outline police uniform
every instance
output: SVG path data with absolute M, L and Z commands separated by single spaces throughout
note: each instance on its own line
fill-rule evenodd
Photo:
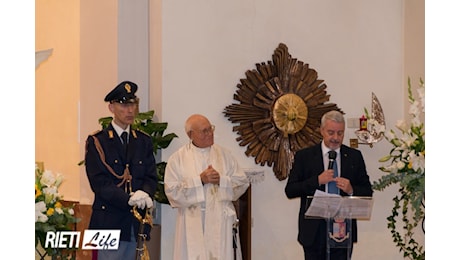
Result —
M 108 127 L 88 136 L 86 143 L 85 163 L 87 176 L 92 190 L 95 194 L 90 222 L 89 229 L 116 229 L 121 230 L 120 241 L 131 241 L 134 232 L 136 239 L 139 227 L 139 221 L 133 216 L 132 207 L 128 203 L 131 193 L 140 190 L 144 191 L 153 199 L 157 184 L 156 164 L 153 151 L 153 144 L 150 136 L 141 131 L 130 129 L 128 148 L 125 154 L 122 142 L 111 122 Z M 106 102 L 130 103 L 139 102 L 135 94 L 138 85 L 126 80 L 117 86 L 104 98 Z M 146 224 L 145 233 L 149 239 L 150 228 Z

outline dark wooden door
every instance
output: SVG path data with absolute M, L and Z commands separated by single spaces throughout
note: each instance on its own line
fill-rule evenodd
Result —
M 251 260 L 251 230 L 252 226 L 251 207 L 251 185 L 247 190 L 238 200 L 234 202 L 238 217 L 239 221 L 239 234 L 242 254 L 243 260 Z

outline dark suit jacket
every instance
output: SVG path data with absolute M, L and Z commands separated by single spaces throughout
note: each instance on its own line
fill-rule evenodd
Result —
M 294 158 L 294 162 L 285 188 L 285 192 L 288 198 L 293 198 L 300 197 L 300 207 L 298 219 L 298 241 L 304 246 L 311 246 L 315 240 L 324 237 L 326 232 L 326 221 L 323 219 L 313 219 L 304 217 L 307 207 L 311 201 L 307 196 L 313 196 L 317 189 L 325 191 L 325 185 L 319 185 L 318 180 L 318 176 L 324 171 L 323 154 L 320 144 L 297 151 Z M 341 177 L 349 179 L 353 189 L 353 196 L 372 196 L 373 192 L 366 169 L 363 157 L 360 151 L 344 145 L 340 147 L 341 163 Z M 352 234 L 353 242 L 357 242 L 357 229 L 356 220 L 352 220 Z M 341 196 L 348 196 L 347 194 L 341 191 Z
M 150 136 L 142 132 L 131 130 L 127 157 L 124 153 L 121 141 L 111 124 L 106 128 L 88 137 L 86 143 L 86 150 L 85 159 L 86 171 L 92 191 L 94 192 L 95 196 L 92 208 L 92 214 L 89 226 L 90 229 L 121 229 L 120 240 L 126 241 L 130 240 L 130 231 L 133 226 L 136 235 L 139 227 L 139 222 L 133 215 L 131 211 L 132 207 L 127 204 L 130 196 L 125 190 L 125 185 L 117 186 L 121 181 L 111 174 L 105 165 L 103 164 L 100 156 L 96 149 L 93 136 L 97 137 L 103 149 L 105 156 L 105 161 L 119 176 L 123 175 L 126 164 L 129 164 L 129 169 L 132 176 L 131 184 L 133 192 L 140 189 L 148 193 L 153 201 L 153 198 L 157 183 L 156 164 L 153 152 L 153 145 Z M 147 227 L 144 233 L 149 234 L 151 229 Z

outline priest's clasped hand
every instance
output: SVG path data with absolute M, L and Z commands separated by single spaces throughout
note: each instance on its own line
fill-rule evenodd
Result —
M 138 208 L 143 209 L 146 207 L 149 208 L 153 207 L 153 202 L 149 195 L 145 192 L 141 190 L 134 191 L 136 192 L 131 193 L 131 196 L 128 202 L 128 204 L 131 206 L 135 206 L 135 204 Z
M 201 180 L 203 184 L 210 183 L 215 184 L 219 184 L 220 182 L 220 176 L 218 172 L 211 166 L 213 165 L 209 165 L 200 175 Z

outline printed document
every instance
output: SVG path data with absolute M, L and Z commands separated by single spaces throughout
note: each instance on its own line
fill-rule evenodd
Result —
M 330 194 L 320 190 L 316 190 L 311 202 L 309 207 L 305 214 L 306 217 L 313 217 L 332 218 L 336 217 L 341 218 L 345 218 L 362 219 L 366 220 L 370 219 L 372 211 L 373 201 L 371 197 L 355 197 L 351 196 L 347 197 L 343 197 L 337 194 Z

